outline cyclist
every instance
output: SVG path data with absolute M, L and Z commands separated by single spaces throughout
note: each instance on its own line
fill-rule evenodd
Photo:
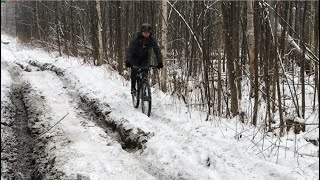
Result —
M 163 68 L 162 57 L 161 51 L 159 47 L 158 43 L 151 33 L 152 28 L 150 24 L 148 23 L 143 23 L 141 27 L 140 32 L 137 32 L 132 38 L 130 42 L 129 47 L 127 54 L 126 61 L 126 67 L 138 66 L 147 67 L 149 66 L 150 52 L 150 48 L 153 48 L 154 53 L 156 57 L 158 63 L 157 68 Z M 132 68 L 131 75 L 131 93 L 134 94 L 136 93 L 136 86 L 137 72 L 133 69 Z

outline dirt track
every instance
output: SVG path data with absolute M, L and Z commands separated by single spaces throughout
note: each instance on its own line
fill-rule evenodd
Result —
M 59 173 L 52 168 L 53 161 L 46 157 L 45 147 L 49 139 L 38 137 L 43 129 L 32 126 L 39 121 L 38 117 L 42 114 L 41 109 L 43 109 L 44 103 L 43 96 L 38 97 L 34 95 L 34 90 L 31 89 L 29 84 L 22 79 L 19 68 L 3 63 L 2 66 L 10 69 L 10 74 L 13 81 L 11 88 L 10 96 L 11 104 L 7 104 L 1 106 L 3 113 L 5 116 L 1 118 L 1 122 L 6 119 L 10 123 L 6 125 L 1 124 L 1 129 L 5 131 L 9 131 L 13 132 L 9 136 L 3 135 L 4 137 L 2 144 L 1 155 L 1 173 L 3 177 L 10 179 L 43 179 L 45 173 L 47 177 L 58 178 L 63 173 Z
M 153 135 L 149 132 L 145 132 L 138 128 L 134 128 L 126 119 L 116 120 L 111 119 L 108 115 L 112 110 L 106 110 L 109 106 L 98 101 L 98 99 L 94 99 L 78 94 L 68 82 L 64 76 L 63 71 L 49 64 L 37 64 L 35 61 L 28 64 L 20 64 L 22 63 L 11 64 L 3 63 L 2 66 L 10 72 L 11 78 L 14 82 L 11 88 L 10 97 L 12 104 L 8 104 L 4 107 L 4 113 L 8 114 L 7 119 L 12 119 L 12 123 L 8 126 L 4 120 L 1 126 L 5 129 L 9 128 L 13 130 L 13 141 L 8 137 L 4 139 L 2 153 L 2 162 L 5 166 L 1 170 L 3 177 L 10 179 L 55 179 L 66 178 L 73 179 L 55 168 L 55 157 L 49 156 L 46 150 L 48 144 L 53 136 L 43 136 L 54 126 L 41 122 L 41 116 L 46 116 L 43 111 L 46 109 L 46 99 L 49 98 L 44 96 L 37 90 L 32 88 L 28 82 L 23 79 L 23 72 L 50 71 L 54 72 L 64 85 L 62 88 L 68 92 L 68 96 L 72 99 L 74 106 L 73 108 L 77 109 L 78 116 L 93 122 L 104 130 L 106 134 L 120 144 L 122 148 L 129 153 L 142 149 L 147 141 Z M 139 158 L 139 160 L 143 169 L 159 179 L 174 178 L 171 176 L 163 173 L 149 162 Z M 83 177 L 79 174 L 76 179 L 86 179 L 89 177 Z

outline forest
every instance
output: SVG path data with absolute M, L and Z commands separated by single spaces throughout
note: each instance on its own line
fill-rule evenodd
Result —
M 122 75 L 129 79 L 128 71 L 124 64 L 128 45 L 131 37 L 140 30 L 140 25 L 145 22 L 150 23 L 153 28 L 152 32 L 160 44 L 164 61 L 164 68 L 161 72 L 154 71 L 151 76 L 152 85 L 159 88 L 164 92 L 180 98 L 188 108 L 194 108 L 207 113 L 207 120 L 212 120 L 213 116 L 236 117 L 243 123 L 249 123 L 255 126 L 262 126 L 267 131 L 272 132 L 276 130 L 282 136 L 288 126 L 295 125 L 295 131 L 305 131 L 305 126 L 312 125 L 319 125 L 319 119 L 313 123 L 307 123 L 306 119 L 311 114 L 319 111 L 319 1 L 213 1 L 165 1 L 68 1 L 9 1 L 1 4 L 1 30 L 18 37 L 22 42 L 39 46 L 51 52 L 56 51 L 62 56 L 82 57 L 84 63 L 89 63 L 98 66 L 109 64 Z

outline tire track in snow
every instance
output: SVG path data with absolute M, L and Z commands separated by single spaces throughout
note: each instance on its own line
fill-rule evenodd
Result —
M 105 129 L 103 123 L 99 120 L 103 119 L 107 121 L 113 120 L 108 118 L 108 114 L 110 109 L 108 105 L 100 102 L 101 101 L 88 96 L 75 93 L 75 90 L 71 86 L 69 80 L 65 77 L 64 70 L 57 67 L 50 63 L 42 63 L 34 61 L 30 61 L 28 66 L 34 66 L 38 68 L 43 71 L 47 70 L 56 73 L 63 83 L 66 89 L 68 89 L 71 93 L 72 99 L 76 99 L 80 97 L 81 101 L 80 106 L 87 106 L 81 108 L 91 108 L 89 117 L 92 116 L 98 124 L 101 127 Z M 196 138 L 192 136 L 185 138 L 180 133 L 188 134 L 188 132 L 180 129 L 179 133 L 174 131 L 177 129 L 176 124 L 171 124 L 162 123 L 161 127 L 168 128 L 172 130 L 165 135 L 169 138 L 175 137 L 182 140 L 178 145 L 172 139 L 168 141 L 174 143 L 178 146 L 182 146 L 177 149 L 186 149 L 186 144 L 194 143 L 198 144 L 193 147 L 199 147 L 196 149 L 190 149 L 189 154 L 195 155 L 199 153 L 204 154 L 207 152 L 207 158 L 204 158 L 202 162 L 196 166 L 198 170 L 203 169 L 207 169 L 204 171 L 208 171 L 210 167 L 210 169 L 215 168 L 217 159 L 219 162 L 220 156 L 214 153 L 209 153 L 211 148 L 199 146 L 198 142 Z M 136 156 L 134 157 L 139 160 L 142 167 L 148 172 L 159 179 L 195 179 L 193 173 L 191 169 L 185 169 L 184 166 L 178 167 L 174 167 L 178 170 L 171 170 L 167 165 L 162 166 L 160 161 L 156 163 L 142 157 Z M 175 150 L 176 155 L 175 155 L 174 159 L 185 159 L 184 163 L 189 163 L 187 156 L 181 152 L 177 150 Z M 153 152 L 148 149 L 148 153 L 154 153 L 158 156 L 161 156 L 161 154 L 156 154 L 161 151 Z M 123 119 L 116 121 L 121 126 Z M 136 151 L 138 149 L 129 149 L 128 152 Z M 108 127 L 114 128 L 114 125 L 110 124 L 109 123 Z M 159 118 L 156 114 L 152 116 L 158 119 Z M 133 128 L 129 126 L 129 133 Z M 130 139 L 126 142 L 132 143 Z M 166 121 L 170 122 L 170 120 L 161 120 Z M 32 70 L 32 67 L 27 68 Z M 124 137 L 131 137 L 129 136 L 121 136 Z M 139 139 L 137 138 L 130 138 L 132 139 Z M 135 148 L 138 146 L 132 146 Z M 119 142 L 123 145 L 124 143 Z
M 156 165 L 157 164 L 163 164 L 160 162 L 156 163 L 145 158 L 142 158 L 138 156 L 134 156 L 139 160 L 141 165 L 155 176 L 161 179 L 195 179 L 191 169 L 189 170 L 184 169 L 183 166 L 174 168 L 178 168 L 178 171 L 168 168 L 168 166 Z M 69 80 L 65 77 L 64 70 L 57 67 L 50 63 L 42 63 L 35 61 L 29 61 L 30 65 L 35 66 L 43 70 L 49 70 L 55 72 L 68 89 L 71 88 Z M 81 95 L 79 95 L 82 101 L 84 101 L 86 106 L 88 105 L 91 106 L 95 113 L 98 117 L 97 119 L 101 118 L 101 113 L 103 119 L 103 107 L 108 105 L 101 103 L 100 100 Z M 207 158 L 204 159 L 199 168 L 200 169 L 205 168 L 206 172 L 211 163 L 211 168 L 214 168 L 216 159 L 214 153 L 211 155 L 208 153 Z M 190 150 L 196 154 L 201 152 L 208 152 L 208 147 L 198 147 L 197 141 L 194 137 L 187 137 L 187 139 L 181 138 L 182 142 L 186 142 L 191 143 L 192 141 L 191 139 L 195 140 L 196 146 L 194 146 L 199 148 Z M 180 131 L 175 133 L 176 126 L 171 126 L 167 124 L 163 124 L 161 125 L 171 129 L 170 133 L 164 135 L 172 138 L 173 137 L 181 137 Z M 179 157 L 180 159 L 189 159 L 185 154 L 181 154 L 177 151 L 175 159 Z M 121 120 L 117 120 L 117 123 L 121 125 L 124 119 L 119 119 Z M 181 150 L 185 148 L 186 144 L 181 146 Z M 129 133 L 133 128 L 129 126 Z M 104 119 L 108 119 L 107 115 Z M 183 130 L 185 134 L 189 134 Z M 186 160 L 185 163 L 190 163 Z M 156 155 L 161 156 L 160 153 Z M 131 137 L 129 136 L 122 136 L 125 137 Z M 113 125 L 109 126 L 113 128 Z M 138 139 L 139 135 L 138 138 L 131 138 L 134 139 Z M 181 145 L 180 143 L 176 145 Z
M 51 64 L 42 64 L 33 61 L 27 66 L 23 65 L 21 66 L 25 69 L 36 69 L 29 65 L 34 66 L 38 68 L 43 71 L 47 70 L 55 72 L 60 79 L 69 95 L 74 102 L 80 109 L 78 114 L 86 119 L 92 119 L 99 126 L 104 129 L 107 134 L 112 137 L 120 143 L 123 149 L 130 153 L 135 152 L 140 149 L 143 149 L 145 144 L 152 134 L 143 132 L 141 129 L 133 127 L 128 121 L 124 119 L 116 120 L 111 119 L 108 115 L 110 112 L 110 107 L 106 104 L 101 103 L 98 99 L 91 98 L 83 95 L 78 94 L 74 88 L 69 84 L 68 80 L 64 76 L 64 71 L 56 67 Z M 147 172 L 152 175 L 158 179 L 186 179 L 181 175 L 177 177 L 170 174 L 160 167 L 155 166 L 152 162 L 146 160 L 138 156 L 134 155 L 134 156 L 140 163 L 139 165 Z M 117 132 L 117 134 L 111 133 L 115 131 Z
M 126 171 L 117 176 L 123 177 L 127 174 L 134 174 L 135 179 L 153 179 L 148 172 L 142 169 L 130 159 L 133 159 L 131 155 L 127 152 L 117 150 L 113 152 L 121 155 L 113 157 L 111 154 L 105 153 L 101 154 L 96 152 L 100 151 L 103 152 L 105 148 L 100 148 L 100 146 L 114 147 L 120 147 L 115 141 L 115 139 L 110 139 L 109 134 L 103 133 L 103 131 L 96 131 L 97 127 L 96 120 L 88 120 L 95 118 L 87 114 L 80 108 L 78 108 L 77 104 L 80 99 L 77 94 L 71 87 L 65 86 L 63 80 L 53 72 L 49 71 L 42 71 L 38 72 L 31 72 L 29 79 L 34 86 L 42 89 L 39 85 L 41 84 L 46 85 L 47 83 L 52 81 L 54 88 L 48 88 L 52 89 L 45 93 L 45 98 L 52 99 L 47 102 L 51 102 L 49 107 L 53 108 L 49 114 L 48 112 L 48 117 L 53 117 L 53 114 L 56 114 L 58 109 L 67 110 L 71 113 L 66 121 L 63 121 L 56 126 L 49 134 L 54 134 L 50 144 L 57 144 L 52 147 L 48 148 L 55 152 L 51 154 L 58 154 L 64 151 L 67 155 L 67 157 L 63 155 L 57 155 L 57 162 L 65 161 L 62 163 L 54 165 L 61 169 L 63 165 L 71 169 L 72 174 L 67 178 L 71 179 L 81 177 L 86 178 L 90 178 L 89 174 L 79 172 L 76 164 L 77 160 L 73 161 L 67 160 L 61 160 L 66 158 L 79 159 L 83 157 L 97 157 L 88 162 L 85 158 L 83 161 L 92 165 L 87 167 L 86 165 L 88 173 L 92 170 L 106 172 L 111 170 L 107 166 L 109 161 L 105 159 L 111 159 L 118 158 L 116 163 L 121 163 Z M 72 148 L 78 144 L 82 144 L 81 146 L 85 149 L 90 149 L 84 153 L 82 149 L 74 149 Z M 55 100 L 61 107 L 54 108 L 58 106 L 53 104 Z M 92 141 L 99 143 L 96 145 L 91 143 Z M 79 137 L 76 134 L 83 134 Z M 77 138 L 82 138 L 79 142 Z M 72 168 L 74 164 L 77 168 Z M 52 97 L 56 98 L 53 102 Z M 64 100 L 60 100 L 56 97 L 58 97 Z M 62 146 L 67 148 L 59 148 Z M 47 91 L 46 88 L 42 91 Z M 111 178 L 112 179 L 119 179 L 117 178 Z M 117 167 L 120 165 L 114 165 Z M 50 93 L 51 97 L 48 96 Z
M 45 178 L 57 179 L 61 173 L 52 169 L 51 163 L 44 150 L 46 144 L 48 139 L 37 138 L 37 136 L 43 129 L 34 126 L 42 112 L 39 110 L 43 104 L 43 100 L 39 97 L 32 95 L 33 91 L 30 87 L 29 84 L 22 79 L 19 68 L 2 60 L 1 65 L 5 71 L 7 68 L 13 83 L 10 89 L 9 97 L 10 99 L 10 104 L 2 112 L 9 120 L 9 126 L 11 133 L 5 135 L 12 136 L 13 139 L 5 139 L 8 141 L 2 142 L 5 147 L 2 147 L 1 152 L 1 164 L 7 167 L 1 170 L 2 178 L 13 179 L 32 179 L 36 180 Z
M 155 165 L 152 161 L 141 159 L 141 157 L 137 156 L 134 157 L 139 160 L 140 163 L 144 163 L 145 164 L 141 164 L 145 169 L 145 170 L 158 179 L 187 179 L 181 177 L 173 176 L 167 173 L 165 173 L 163 168 L 156 166 Z M 27 68 L 26 71 L 29 72 L 42 70 L 46 70 L 45 69 L 41 69 L 37 67 L 27 63 L 24 61 L 28 61 L 30 60 L 29 58 L 25 58 L 23 57 L 22 61 L 14 61 L 19 63 L 19 65 L 18 66 L 23 69 Z M 97 101 L 92 100 L 92 97 L 90 102 L 95 104 L 95 106 L 99 106 L 97 102 Z M 60 72 L 56 72 L 57 75 L 63 75 L 63 71 L 58 71 Z M 78 178 L 82 179 L 83 176 L 80 174 L 78 174 Z M 14 58 L 19 59 L 15 54 L 16 53 L 11 53 L 16 57 Z M 127 126 L 131 127 L 131 125 L 129 124 L 124 125 Z M 138 128 L 134 128 L 134 132 L 132 133 L 136 132 L 136 129 Z M 53 69 L 51 69 L 51 71 L 56 71 Z M 150 137 L 146 138 L 149 139 Z
M 81 94 L 77 93 L 75 89 L 71 86 L 69 81 L 64 75 L 64 70 L 56 67 L 50 63 L 46 63 L 42 64 L 38 62 L 34 61 L 30 61 L 29 64 L 36 67 L 41 69 L 42 71 L 47 70 L 51 71 L 56 73 L 63 83 L 66 88 L 70 90 L 68 91 L 73 93 L 69 94 L 75 99 L 81 108 L 85 111 L 89 111 L 91 116 L 94 116 L 96 121 L 100 126 L 108 131 L 111 129 L 116 132 L 119 136 L 118 140 L 122 147 L 129 152 L 136 151 L 136 150 L 144 148 L 144 145 L 153 134 L 149 132 L 145 132 L 139 128 L 137 128 L 130 124 L 128 120 L 124 119 L 116 120 L 109 117 L 108 115 L 111 111 L 111 107 L 107 104 L 103 104 L 97 99 L 93 97 L 88 97 L 88 95 Z M 31 69 L 27 65 L 25 69 Z M 80 101 L 76 100 L 80 98 Z

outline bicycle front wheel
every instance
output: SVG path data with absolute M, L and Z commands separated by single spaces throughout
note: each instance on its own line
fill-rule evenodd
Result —
M 140 97 L 139 99 L 140 95 L 139 97 L 139 90 L 137 91 L 136 92 L 132 94 L 132 98 L 133 106 L 136 108 L 138 108 L 139 104 Z
M 142 112 L 145 114 L 149 117 L 150 117 L 151 111 L 151 101 L 152 103 L 151 96 L 151 90 L 149 86 L 148 85 L 144 85 L 142 89 L 142 95 L 141 102 Z

